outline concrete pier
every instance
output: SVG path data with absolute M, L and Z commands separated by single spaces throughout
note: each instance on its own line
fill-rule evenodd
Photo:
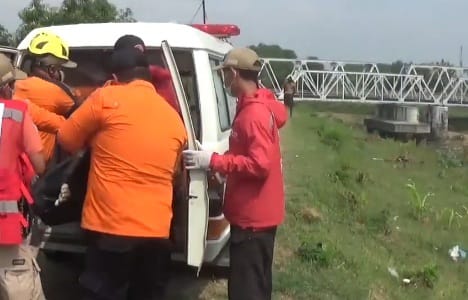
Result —
M 443 140 L 447 138 L 448 132 L 448 106 L 443 106 L 435 105 L 430 107 L 429 112 L 429 121 L 431 129 L 431 139 L 436 140 Z
M 412 137 L 417 138 L 425 137 L 431 133 L 431 125 L 428 123 L 420 121 L 419 112 L 419 107 L 406 104 L 380 104 L 376 106 L 376 111 L 375 116 L 364 120 L 364 124 L 369 132 L 377 132 L 383 136 L 404 137 L 405 140 L 412 136 Z

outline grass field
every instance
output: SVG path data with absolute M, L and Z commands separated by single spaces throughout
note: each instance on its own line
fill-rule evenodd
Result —
M 463 148 L 456 150 L 437 150 L 431 146 L 385 140 L 365 134 L 360 117 L 343 117 L 342 113 L 350 112 L 342 107 L 338 110 L 341 114 L 326 113 L 329 108 L 302 104 L 297 107 L 295 116 L 282 131 L 288 214 L 287 220 L 279 233 L 275 264 L 274 299 L 468 299 L 468 262 L 453 263 L 448 254 L 449 248 L 456 245 L 468 247 L 468 177 Z M 372 112 L 371 108 L 365 107 L 352 111 L 359 114 Z M 394 268 L 400 277 L 392 276 L 387 268 Z M 409 284 L 402 283 L 404 278 L 411 280 Z

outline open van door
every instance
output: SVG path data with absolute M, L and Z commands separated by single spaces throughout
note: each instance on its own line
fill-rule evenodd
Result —
M 188 192 L 188 200 L 187 245 L 187 264 L 197 268 L 199 272 L 203 262 L 206 243 L 206 239 L 209 215 L 209 207 L 208 188 L 206 172 L 202 170 L 192 170 L 188 172 L 190 180 Z M 188 149 L 193 150 L 197 150 L 196 136 L 190 113 L 189 106 L 186 98 L 181 79 L 172 51 L 167 41 L 163 41 L 161 47 L 167 66 L 171 74 L 174 87 L 178 100 L 188 137 Z

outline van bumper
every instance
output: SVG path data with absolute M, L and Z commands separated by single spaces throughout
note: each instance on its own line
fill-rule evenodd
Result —
M 41 249 L 46 252 L 60 252 L 80 254 L 84 254 L 86 250 L 86 246 L 84 236 L 78 223 L 74 223 L 54 227 L 52 233 L 52 228 L 50 227 L 45 228 L 40 246 Z M 204 259 L 204 263 L 225 267 L 229 266 L 229 261 L 221 255 L 223 251 L 227 246 L 230 238 L 230 227 L 226 226 L 216 239 L 208 240 L 206 244 Z M 176 261 L 185 261 L 185 257 L 183 253 L 173 253 L 172 258 Z

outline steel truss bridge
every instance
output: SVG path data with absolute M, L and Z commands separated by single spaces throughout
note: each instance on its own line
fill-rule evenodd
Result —
M 274 90 L 279 98 L 283 99 L 283 78 L 289 74 L 297 85 L 296 100 L 333 101 L 372 103 L 405 103 L 431 105 L 468 106 L 468 68 L 464 68 L 433 65 L 403 65 L 398 74 L 380 72 L 379 64 L 341 61 L 281 59 L 264 58 L 260 76 L 261 84 Z

